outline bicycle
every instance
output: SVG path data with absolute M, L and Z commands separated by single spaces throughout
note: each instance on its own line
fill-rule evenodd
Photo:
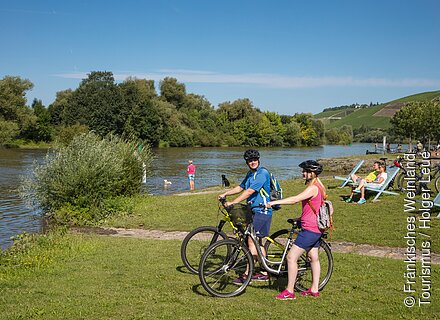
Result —
M 223 205 L 227 200 L 222 198 L 220 200 L 219 212 L 223 214 L 223 219 L 221 219 L 216 227 L 212 226 L 203 226 L 196 228 L 186 235 L 182 243 L 180 252 L 182 261 L 185 267 L 192 273 L 197 274 L 199 266 L 200 259 L 206 248 L 218 241 L 223 240 L 228 238 L 227 234 L 221 230 L 228 221 L 234 231 L 236 228 L 232 222 L 230 213 L 225 209 Z
M 236 296 L 242 293 L 252 280 L 251 276 L 254 270 L 254 261 L 246 242 L 248 236 L 256 246 L 259 263 L 268 273 L 280 276 L 287 275 L 287 255 L 301 227 L 299 219 L 290 219 L 286 221 L 292 225 L 291 229 L 282 229 L 267 237 L 264 245 L 267 255 L 263 254 L 253 227 L 252 216 L 246 218 L 246 224 L 235 223 L 237 234 L 236 239 L 227 239 L 216 242 L 206 249 L 200 261 L 198 274 L 202 285 L 207 292 L 214 296 L 223 298 Z M 331 278 L 333 267 L 333 259 L 330 245 L 323 239 L 327 238 L 327 234 L 323 233 L 319 250 L 319 257 L 321 268 L 319 290 L 323 289 Z M 306 251 L 298 260 L 298 273 L 295 285 L 295 290 L 304 291 L 310 288 L 312 279 L 310 262 Z M 250 275 L 238 285 L 232 281 L 244 274 Z

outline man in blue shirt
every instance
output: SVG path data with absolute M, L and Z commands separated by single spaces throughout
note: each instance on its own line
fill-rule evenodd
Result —
M 272 219 L 272 209 L 265 207 L 266 203 L 270 201 L 269 197 L 270 191 L 270 175 L 267 169 L 260 166 L 260 155 L 258 151 L 251 148 L 244 153 L 244 158 L 250 170 L 249 170 L 241 184 L 228 191 L 218 196 L 219 198 L 223 198 L 229 195 L 240 193 L 240 195 L 233 200 L 225 203 L 225 207 L 233 205 L 245 200 L 250 204 L 253 214 L 253 223 L 256 234 L 260 240 L 260 246 L 262 237 L 269 236 L 269 232 Z M 268 281 L 268 275 L 259 273 L 252 276 L 252 280 L 261 281 Z M 257 252 L 253 242 L 249 239 L 248 243 L 249 249 L 254 257 L 257 261 Z M 242 275 L 242 277 L 235 280 L 234 283 L 240 284 L 248 275 Z M 263 188 L 265 192 L 260 192 Z M 263 253 L 264 255 L 264 250 L 262 246 Z

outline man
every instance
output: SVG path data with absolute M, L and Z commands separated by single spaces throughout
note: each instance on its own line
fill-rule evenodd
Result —
M 268 171 L 260 165 L 260 155 L 257 150 L 251 149 L 245 152 L 243 156 L 249 169 L 247 174 L 241 184 L 228 191 L 218 196 L 221 198 L 240 193 L 234 200 L 225 202 L 225 207 L 233 205 L 245 200 L 250 204 L 253 214 L 253 223 L 256 234 L 260 241 L 260 245 L 263 237 L 269 236 L 269 232 L 272 219 L 272 209 L 265 206 L 270 200 L 268 196 L 270 193 L 270 175 Z M 259 281 L 268 281 L 269 278 L 267 274 L 258 273 L 252 276 L 252 280 Z M 257 251 L 252 240 L 248 239 L 248 246 L 255 260 L 257 260 Z M 240 285 L 246 279 L 248 275 L 244 274 L 233 282 Z M 266 192 L 259 192 L 262 188 Z
M 360 184 L 362 180 L 366 180 L 364 182 L 370 183 L 374 181 L 376 179 L 380 172 L 379 167 L 380 169 L 381 162 L 379 161 L 375 161 L 373 165 L 373 171 L 368 174 L 365 179 L 363 179 L 359 176 L 355 174 L 351 174 L 351 179 L 356 185 Z M 349 203 L 353 202 L 352 198 L 354 194 L 354 187 L 349 198 L 345 200 L 345 202 Z M 362 203 L 366 203 L 363 201 L 361 201 Z
M 422 143 L 420 142 L 422 141 L 418 141 L 416 146 L 417 150 L 417 154 L 418 152 L 419 154 L 423 151 L 424 147 Z

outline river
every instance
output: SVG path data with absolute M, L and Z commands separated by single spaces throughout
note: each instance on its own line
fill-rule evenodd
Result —
M 246 172 L 247 168 L 243 160 L 242 155 L 245 148 L 165 148 L 153 150 L 155 155 L 152 165 L 152 175 L 147 178 L 146 192 L 154 195 L 175 193 L 189 190 L 186 172 L 186 168 L 189 159 L 193 160 L 197 168 L 196 177 L 196 189 L 217 185 L 221 185 L 221 175 L 224 174 L 233 183 L 239 183 Z M 0 247 L 4 249 L 12 243 L 10 237 L 23 232 L 34 233 L 40 231 L 42 225 L 39 212 L 33 209 L 27 208 L 19 196 L 17 190 L 20 184 L 20 177 L 30 173 L 34 161 L 44 161 L 47 150 L 5 149 L 0 149 Z M 268 168 L 278 179 L 283 180 L 299 176 L 300 171 L 297 166 L 302 161 L 309 159 L 315 159 L 358 154 L 365 154 L 366 150 L 375 148 L 370 144 L 362 144 L 358 143 L 347 146 L 329 146 L 302 148 L 260 148 L 262 165 Z M 164 179 L 171 181 L 171 185 L 164 185 Z

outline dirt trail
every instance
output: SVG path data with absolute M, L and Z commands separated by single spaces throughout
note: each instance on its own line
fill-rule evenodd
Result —
M 188 232 L 176 231 L 147 230 L 141 229 L 108 228 L 72 228 L 72 232 L 85 233 L 92 233 L 120 237 L 131 237 L 145 239 L 168 240 L 183 240 Z M 360 244 L 348 242 L 330 241 L 333 252 L 342 253 L 354 253 L 362 255 L 378 257 L 383 257 L 401 260 L 405 260 L 407 258 L 405 255 L 405 248 L 391 247 L 377 246 L 365 244 Z M 440 254 L 431 253 L 431 264 L 440 264 Z M 420 259 L 421 253 L 417 251 L 417 258 Z

